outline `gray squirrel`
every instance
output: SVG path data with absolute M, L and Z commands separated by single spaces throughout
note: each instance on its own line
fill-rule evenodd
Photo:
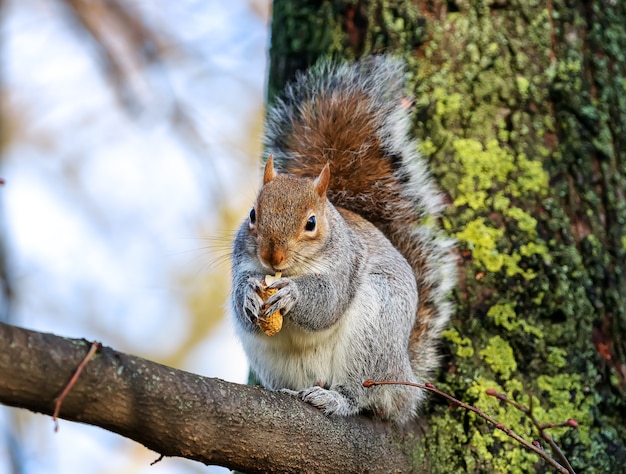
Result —
M 424 382 L 439 365 L 437 343 L 453 309 L 448 294 L 457 280 L 452 250 L 455 243 L 433 224 L 443 208 L 443 200 L 414 140 L 408 137 L 409 119 L 403 81 L 404 63 L 387 56 L 373 56 L 352 64 L 322 60 L 304 74 L 299 74 L 269 111 L 264 139 L 268 156 L 263 173 L 263 185 L 249 216 L 235 235 L 232 257 L 232 290 L 230 304 L 239 337 L 255 374 L 267 389 L 288 391 L 330 415 L 368 414 L 402 423 L 412 418 L 423 403 L 425 391 L 412 387 L 392 385 L 364 388 L 365 379 Z M 267 332 L 263 323 L 278 313 L 282 326 L 276 334 Z M 266 283 L 264 277 L 276 273 L 277 281 Z

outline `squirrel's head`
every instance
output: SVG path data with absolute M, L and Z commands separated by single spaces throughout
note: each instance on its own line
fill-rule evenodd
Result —
M 328 163 L 322 170 L 317 178 L 313 179 L 295 177 L 291 175 L 277 173 L 274 167 L 273 158 L 270 154 L 264 169 L 263 184 L 254 207 L 250 212 L 248 224 L 249 230 L 256 242 L 256 253 L 263 266 L 275 272 L 280 271 L 288 274 L 292 272 L 296 273 L 299 266 L 310 265 L 324 242 L 328 231 L 328 225 L 326 213 L 326 193 L 330 178 L 330 172 Z

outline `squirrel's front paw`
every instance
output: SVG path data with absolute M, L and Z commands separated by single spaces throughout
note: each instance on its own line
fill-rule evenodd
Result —
M 265 302 L 265 308 L 264 317 L 267 317 L 277 311 L 280 311 L 283 315 L 289 312 L 293 307 L 295 303 L 299 298 L 299 290 L 293 281 L 288 278 L 281 278 L 268 287 L 279 290 Z
M 348 416 L 358 414 L 358 409 L 354 403 L 347 397 L 336 391 L 317 386 L 298 391 L 298 397 L 310 404 L 322 410 L 327 415 L 331 415 Z
M 245 292 L 243 306 L 244 313 L 247 315 L 251 322 L 256 323 L 263 313 L 262 310 L 264 303 L 259 294 L 261 287 L 261 282 L 257 279 L 250 277 L 248 280 L 248 285 Z

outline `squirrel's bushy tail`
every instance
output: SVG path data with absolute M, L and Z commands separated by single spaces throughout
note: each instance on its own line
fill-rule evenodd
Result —
M 317 177 L 325 164 L 330 161 L 331 179 L 328 196 L 333 204 L 353 211 L 376 225 L 408 260 L 416 276 L 419 294 L 418 312 L 410 343 L 411 359 L 418 376 L 425 378 L 438 364 L 436 345 L 441 331 L 450 317 L 452 307 L 447 294 L 455 284 L 456 270 L 452 254 L 453 243 L 436 225 L 436 218 L 443 208 L 443 201 L 426 163 L 417 150 L 417 143 L 409 138 L 409 103 L 404 90 L 404 64 L 387 56 L 376 56 L 351 65 L 323 60 L 306 73 L 299 75 L 268 112 L 265 138 L 266 152 L 273 155 L 276 169 L 299 176 Z

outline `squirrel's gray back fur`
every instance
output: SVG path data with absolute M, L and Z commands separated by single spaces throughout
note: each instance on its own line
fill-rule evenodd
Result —
M 304 74 L 300 73 L 268 112 L 265 137 L 266 153 L 273 155 L 277 170 L 300 176 L 315 178 L 326 163 L 330 162 L 331 174 L 328 197 L 334 205 L 357 213 L 377 226 L 408 261 L 416 277 L 419 296 L 419 306 L 409 348 L 413 371 L 422 379 L 428 377 L 438 365 L 437 343 L 453 309 L 447 295 L 456 282 L 456 270 L 452 254 L 453 242 L 434 223 L 444 207 L 443 200 L 430 173 L 428 165 L 418 151 L 417 142 L 409 137 L 410 120 L 404 82 L 405 64 L 388 56 L 376 56 L 351 64 L 323 60 Z

